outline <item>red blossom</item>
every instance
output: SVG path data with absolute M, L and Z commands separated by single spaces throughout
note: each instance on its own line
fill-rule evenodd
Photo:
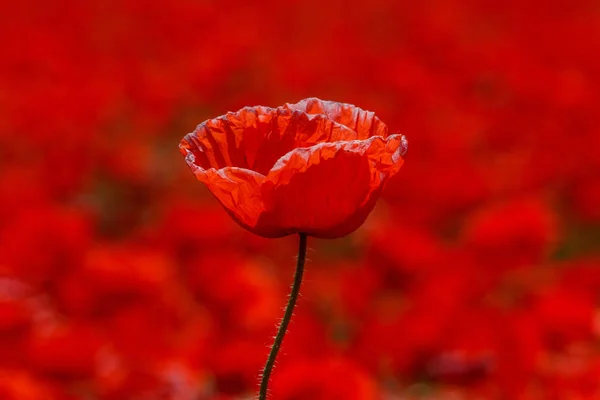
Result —
M 307 98 L 296 105 L 289 104 L 275 109 L 264 107 L 247 108 L 204 122 L 182 140 L 180 149 L 192 171 L 211 191 L 235 220 L 250 231 L 264 237 L 279 237 L 301 232 L 311 236 L 331 238 L 343 236 L 356 230 L 364 221 L 374 206 L 386 181 L 400 169 L 407 144 L 403 135 L 389 135 L 386 126 L 371 113 L 350 105 Z

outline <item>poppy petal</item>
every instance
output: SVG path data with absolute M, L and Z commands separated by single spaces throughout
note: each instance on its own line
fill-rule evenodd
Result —
M 186 157 L 189 151 L 195 158 L 194 164 L 203 169 L 213 168 L 236 167 L 249 169 L 265 175 L 279 158 L 295 148 L 308 147 L 324 141 L 330 142 L 357 139 L 357 133 L 347 127 L 336 123 L 323 115 L 310 115 L 298 110 L 257 106 L 245 108 L 202 123 L 182 140 L 180 147 L 188 151 L 181 151 Z
M 315 237 L 332 238 L 343 236 L 355 230 L 362 224 L 373 207 L 386 181 L 399 170 L 403 162 L 402 156 L 406 149 L 406 142 L 403 135 L 391 135 L 387 140 L 377 136 L 364 140 L 329 143 L 322 143 L 312 147 L 295 149 L 280 159 L 266 177 L 262 186 L 262 195 L 266 211 L 259 219 L 258 224 L 279 226 L 276 236 L 284 236 L 292 233 L 303 232 Z
M 252 227 L 256 225 L 257 219 L 264 210 L 264 206 L 261 195 L 261 185 L 264 180 L 264 176 L 251 170 L 235 167 L 226 167 L 218 170 L 213 168 L 204 169 L 195 164 L 195 157 L 193 153 L 185 148 L 181 148 L 182 152 L 187 152 L 186 161 L 199 181 L 205 184 L 213 195 L 222 205 L 232 218 L 246 229 L 253 231 Z
M 376 117 L 374 113 L 369 111 L 364 110 L 351 104 L 328 101 L 321 100 L 313 97 L 302 100 L 297 103 L 284 105 L 289 109 L 302 111 L 308 114 L 320 114 L 324 115 L 329 119 L 347 127 L 357 132 L 357 138 L 363 140 L 373 136 L 377 136 L 388 137 L 388 129 L 386 125 Z

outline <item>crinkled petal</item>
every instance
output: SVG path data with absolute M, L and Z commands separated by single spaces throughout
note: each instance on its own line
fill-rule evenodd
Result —
M 377 136 L 388 137 L 388 127 L 372 112 L 364 110 L 351 104 L 328 101 L 321 100 L 317 98 L 308 98 L 294 104 L 286 104 L 284 107 L 294 110 L 302 111 L 308 114 L 321 114 L 332 120 L 349 128 L 357 132 L 357 139 L 363 140 L 373 136 Z
M 364 221 L 372 209 L 386 181 L 399 170 L 403 162 L 402 156 L 406 149 L 406 142 L 403 135 L 392 135 L 386 139 L 377 136 L 364 140 L 356 140 L 345 142 L 323 143 L 307 148 L 297 148 L 280 159 L 266 177 L 261 189 L 265 210 L 258 221 L 258 225 L 277 226 L 279 230 L 278 236 L 301 232 L 317 237 L 332 238 L 343 236 L 356 230 Z
M 233 167 L 227 167 L 217 170 L 212 168 L 205 170 L 192 164 L 190 166 L 198 180 L 204 183 L 213 195 L 222 205 L 234 220 L 248 230 L 253 231 L 260 216 L 264 211 L 264 205 L 261 193 L 261 186 L 264 180 L 264 176 L 253 171 L 241 168 Z M 189 159 L 194 157 L 188 156 L 186 159 L 190 165 Z
M 318 143 L 358 139 L 356 132 L 329 119 L 324 115 L 310 115 L 301 111 L 285 108 L 272 108 L 259 106 L 245 108 L 201 123 L 194 132 L 187 135 L 180 143 L 180 147 L 194 156 L 196 166 L 206 170 L 210 168 L 219 169 L 227 167 L 237 167 L 252 170 L 265 175 L 278 159 L 295 148 L 312 146 Z

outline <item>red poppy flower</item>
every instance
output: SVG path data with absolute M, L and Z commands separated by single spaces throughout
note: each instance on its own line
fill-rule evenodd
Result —
M 371 112 L 363 110 L 353 105 L 310 98 L 296 103 L 274 108 L 260 106 L 244 108 L 202 123 L 181 141 L 180 149 L 195 176 L 204 183 L 232 217 L 243 227 L 260 236 L 275 238 L 297 233 L 304 233 L 314 237 L 331 238 L 341 237 L 354 231 L 362 224 L 374 206 L 386 183 L 401 167 L 407 146 L 405 136 L 398 134 L 389 134 L 386 125 Z

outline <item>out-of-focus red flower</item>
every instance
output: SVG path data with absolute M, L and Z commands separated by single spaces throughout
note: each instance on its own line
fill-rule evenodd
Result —
M 506 268 L 535 265 L 548 257 L 559 235 L 557 219 L 553 211 L 543 202 L 538 199 L 528 199 L 510 201 L 503 204 L 482 209 L 479 213 L 475 213 L 465 226 L 464 239 L 468 247 L 484 265 L 491 265 Z
M 175 361 L 164 361 L 155 365 L 129 370 L 120 370 L 114 367 L 97 381 L 104 400 L 117 400 L 126 398 L 188 400 L 202 398 L 207 386 L 207 378 L 204 374 L 193 371 L 186 364 Z
M 311 98 L 295 104 L 288 104 L 274 109 L 260 106 L 243 109 L 202 123 L 181 141 L 180 150 L 197 178 L 206 185 L 234 219 L 245 228 L 263 237 L 280 237 L 301 232 L 317 237 L 334 238 L 351 233 L 362 224 L 374 206 L 385 184 L 401 167 L 407 143 L 403 135 L 397 134 L 390 135 L 386 126 L 372 113 L 351 105 Z
M 575 185 L 573 192 L 571 194 L 572 200 L 575 206 L 575 211 L 582 220 L 590 222 L 596 222 L 600 221 L 600 207 L 597 206 L 600 204 L 600 179 L 597 178 L 593 179 L 583 179 Z
M 248 388 L 252 388 L 257 383 L 257 373 L 264 361 L 265 353 L 265 344 L 254 340 L 250 340 L 243 338 L 237 338 L 229 337 L 224 339 L 214 347 L 214 351 L 211 358 L 207 363 L 214 375 L 215 384 L 219 393 L 232 394 L 244 393 Z
M 7 332 L 17 331 L 29 327 L 31 318 L 31 307 L 26 303 L 31 295 L 31 288 L 19 280 L 1 277 L 0 280 L 0 334 Z
M 68 380 L 89 378 L 93 376 L 95 368 L 95 357 L 104 344 L 104 340 L 94 328 L 80 323 L 49 328 L 47 332 L 42 331 L 34 335 L 29 346 L 28 353 L 31 367 L 39 373 L 55 378 Z
M 50 386 L 26 372 L 9 370 L 0 370 L 0 397 L 4 400 L 52 400 L 60 398 L 52 393 Z
M 140 299 L 158 298 L 173 281 L 174 268 L 166 256 L 161 251 L 151 251 L 137 247 L 131 243 L 129 246 L 104 244 L 89 248 L 79 267 L 71 272 L 62 276 L 60 281 L 56 283 L 57 288 L 56 299 L 61 311 L 73 315 L 104 315 Z
M 265 270 L 263 265 L 258 262 L 243 258 L 240 254 L 220 252 L 207 253 L 187 271 L 184 278 L 191 292 L 200 302 L 211 305 L 211 309 L 214 314 L 214 318 L 229 329 L 234 329 L 246 332 L 269 332 L 273 325 L 272 321 L 279 316 L 284 294 L 277 280 Z
M 35 313 L 39 311 L 37 305 L 33 300 L 33 293 L 31 287 L 16 279 L 0 277 L 0 344 L 0 367 L 4 367 L 18 365 L 22 365 L 26 358 L 24 348 L 27 344 L 33 323 Z
M 366 400 L 373 400 L 379 398 L 377 386 L 370 376 L 352 362 L 344 359 L 323 359 L 325 360 L 299 362 L 291 364 L 283 368 L 274 375 L 272 386 L 273 398 L 285 400 L 351 400 L 355 399 Z
M 534 316 L 542 327 L 548 348 L 561 348 L 571 343 L 592 339 L 596 312 L 595 293 L 577 288 L 571 288 L 563 285 L 550 288 L 540 296 L 534 306 Z
M 49 206 L 30 209 L 16 215 L 0 232 L 0 270 L 4 270 L 10 275 L 21 278 L 26 282 L 36 285 L 51 281 L 65 271 L 77 265 L 81 260 L 85 248 L 89 245 L 92 232 L 89 216 L 85 213 L 60 207 Z

